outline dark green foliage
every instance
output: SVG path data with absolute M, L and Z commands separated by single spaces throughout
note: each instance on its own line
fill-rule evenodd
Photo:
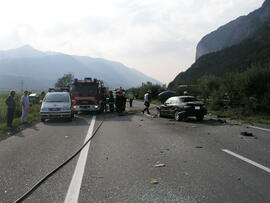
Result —
M 151 91 L 152 100 L 153 99 L 158 99 L 158 94 L 165 90 L 165 87 L 160 86 L 162 85 L 154 84 L 150 83 L 152 82 L 148 82 L 145 84 L 146 83 L 142 83 L 142 86 L 137 88 L 131 88 L 126 91 L 133 93 L 132 94 L 138 99 L 143 99 L 144 97 L 144 93 L 145 95 L 146 91 Z
M 73 78 L 74 80 L 74 75 L 70 73 L 66 74 L 62 77 L 60 78 L 59 78 L 55 84 L 55 87 L 58 88 L 64 88 L 69 87 L 72 82 Z
M 211 75 L 206 75 L 208 76 L 203 76 L 203 77 L 199 79 L 198 84 L 199 84 L 198 87 L 199 90 L 201 95 L 204 99 L 208 99 L 211 94 L 219 89 L 221 83 L 221 79 L 215 76 Z
M 248 115 L 260 112 L 263 113 L 270 113 L 270 65 L 266 68 L 260 68 L 254 67 L 247 70 L 241 73 L 234 74 L 230 74 L 223 78 L 218 78 L 215 76 L 206 76 L 197 81 L 197 85 L 199 92 L 198 96 L 210 101 L 211 108 L 216 110 L 221 109 L 228 108 L 237 108 L 241 109 L 242 114 Z
M 179 74 L 169 86 L 170 89 L 179 89 L 180 85 L 187 84 L 196 87 L 197 93 L 195 95 L 200 97 L 209 103 L 212 109 L 219 110 L 229 108 L 236 108 L 242 115 L 251 115 L 255 113 L 265 113 L 270 114 L 270 24 L 267 24 L 260 29 L 254 36 L 249 39 L 243 41 L 239 44 L 214 53 L 208 54 L 200 58 L 185 72 Z

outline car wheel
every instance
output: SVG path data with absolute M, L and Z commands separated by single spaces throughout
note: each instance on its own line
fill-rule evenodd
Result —
M 45 118 L 41 118 L 41 122 L 45 122 Z
M 73 120 L 73 117 L 71 117 L 66 120 L 70 122 Z
M 198 121 L 202 121 L 204 117 L 204 115 L 198 115 L 200 116 L 196 116 L 196 117 Z
M 180 121 L 181 119 L 180 112 L 179 111 L 175 111 L 174 117 L 176 121 Z

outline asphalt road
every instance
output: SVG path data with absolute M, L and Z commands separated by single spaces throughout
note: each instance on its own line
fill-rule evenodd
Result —
M 185 122 L 177 122 L 167 118 L 155 118 L 139 113 L 143 107 L 141 102 L 135 102 L 129 113 L 121 117 L 116 114 L 90 115 L 78 115 L 73 122 L 57 121 L 40 123 L 13 136 L 0 142 L 0 202 L 13 202 L 29 189 L 40 179 L 74 153 L 84 142 L 86 138 L 91 136 L 100 123 L 104 121 L 91 141 L 80 154 L 49 178 L 22 202 L 146 202 L 178 202 L 183 203 L 210 202 L 234 202 L 239 203 L 270 202 L 270 131 L 250 127 L 246 125 L 230 125 L 210 119 L 199 122 L 192 118 Z M 242 132 L 251 132 L 254 136 L 249 137 L 241 135 Z M 154 167 L 156 163 L 164 164 L 163 167 Z M 156 179 L 157 184 L 151 184 L 152 179 Z

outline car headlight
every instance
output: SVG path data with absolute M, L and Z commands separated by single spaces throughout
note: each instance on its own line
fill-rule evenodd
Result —
M 49 109 L 45 107 L 41 108 L 41 110 L 42 112 L 47 111 L 49 111 Z
M 98 105 L 96 105 L 93 107 L 97 109 L 98 107 Z

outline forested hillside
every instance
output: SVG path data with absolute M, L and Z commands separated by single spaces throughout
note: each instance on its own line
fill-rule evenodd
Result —
M 223 50 L 203 56 L 185 72 L 178 75 L 173 82 L 169 85 L 169 89 L 176 90 L 180 95 L 183 91 L 182 84 L 188 84 L 188 90 L 190 94 L 196 95 L 208 101 L 212 108 L 217 110 L 224 109 L 236 109 L 240 113 L 239 115 L 270 114 L 270 31 L 270 24 L 267 24 L 260 29 L 255 35 L 239 44 Z

